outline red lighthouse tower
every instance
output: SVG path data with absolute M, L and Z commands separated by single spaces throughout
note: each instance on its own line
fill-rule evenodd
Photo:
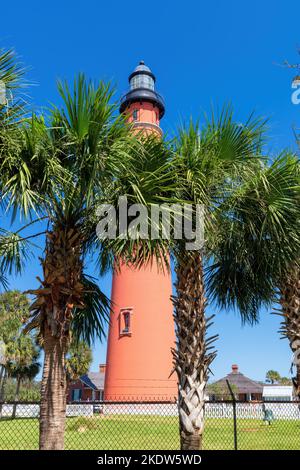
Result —
M 173 400 L 177 395 L 177 383 L 174 374 L 170 377 L 172 369 L 172 358 L 171 349 L 175 342 L 175 336 L 173 320 L 173 307 L 170 299 L 172 287 L 171 274 L 158 268 L 157 263 L 153 260 L 139 269 L 124 265 L 113 277 L 112 292 L 113 309 L 111 313 L 107 352 L 107 362 L 105 378 L 104 396 L 105 400 L 128 401 L 141 400 L 146 401 Z M 159 122 L 165 111 L 163 99 L 155 90 L 155 77 L 151 70 L 141 61 L 129 77 L 130 89 L 121 101 L 120 112 L 128 114 L 130 122 L 134 122 L 134 127 L 162 136 L 162 132 L 159 126 Z

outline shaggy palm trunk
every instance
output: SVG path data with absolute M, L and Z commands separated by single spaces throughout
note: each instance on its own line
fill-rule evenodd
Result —
M 15 419 L 16 415 L 17 407 L 17 402 L 19 398 L 20 387 L 21 383 L 21 378 L 22 377 L 18 376 L 17 381 L 16 391 L 14 399 L 15 402 L 13 406 L 12 418 Z
M 294 365 L 296 370 L 296 374 L 293 380 L 295 394 L 300 399 L 300 271 L 298 268 L 294 268 L 286 278 L 282 285 L 280 302 L 284 319 L 281 328 L 282 335 L 288 338 L 292 350 L 294 354 Z
M 73 307 L 83 307 L 83 286 L 80 281 L 82 274 L 81 247 L 81 239 L 80 232 L 75 225 L 71 228 L 69 223 L 59 222 L 54 228 L 53 232 L 47 234 L 46 254 L 43 263 L 44 280 L 41 288 L 30 292 L 36 295 L 36 300 L 31 307 L 35 314 L 31 327 L 40 326 L 44 350 L 44 363 L 41 390 L 40 429 L 40 450 L 60 450 L 64 448 L 64 439 L 66 404 L 66 380 L 65 357 L 68 347 Z
M 47 327 L 44 335 L 44 363 L 41 390 L 40 423 L 40 449 L 45 450 L 59 450 L 64 448 L 64 438 L 66 411 L 66 377 L 65 366 L 66 340 L 62 340 L 52 335 L 50 329 Z
M 208 353 L 209 345 L 214 342 L 217 336 L 206 339 L 206 332 L 210 319 L 205 319 L 205 302 L 202 261 L 202 255 L 198 252 L 189 252 L 179 263 L 177 270 L 177 295 L 173 298 L 175 323 L 177 332 L 177 347 L 173 351 L 174 365 L 178 378 L 178 397 L 180 440 L 182 450 L 197 450 L 202 449 L 202 438 L 204 427 L 205 388 L 208 377 L 209 367 L 216 355 L 215 351 Z

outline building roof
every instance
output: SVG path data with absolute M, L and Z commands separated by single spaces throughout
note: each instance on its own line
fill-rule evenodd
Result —
M 227 379 L 230 385 L 231 384 L 235 386 L 240 394 L 246 393 L 259 394 L 263 394 L 263 385 L 247 377 L 238 371 L 238 366 L 233 364 L 232 368 L 232 372 L 223 378 L 219 380 L 214 383 L 220 385 L 227 386 L 226 381 Z
M 129 83 L 133 77 L 137 75 L 149 75 L 154 81 L 155 82 L 156 80 L 155 75 L 154 75 L 149 67 L 145 65 L 144 61 L 140 61 L 138 65 L 129 76 Z
M 85 385 L 94 390 L 103 390 L 104 388 L 104 381 L 105 373 L 95 372 L 88 372 L 88 373 L 80 377 L 80 379 Z
M 150 68 L 147 66 L 146 66 L 144 61 L 142 60 L 141 60 L 134 70 L 134 72 L 148 72 L 152 73 Z

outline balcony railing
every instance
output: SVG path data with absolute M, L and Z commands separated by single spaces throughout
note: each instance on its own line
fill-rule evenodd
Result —
M 133 127 L 136 128 L 149 129 L 154 130 L 160 134 L 162 136 L 163 133 L 161 128 L 156 124 L 147 122 L 135 121 L 137 122 L 133 122 Z
M 155 103 L 160 111 L 160 118 L 164 115 L 165 110 L 165 106 L 163 97 L 155 91 L 149 89 L 143 88 L 134 89 L 130 90 L 125 94 L 121 97 L 120 104 L 120 113 L 124 112 L 128 106 L 132 103 L 137 102 L 141 102 L 145 101 Z

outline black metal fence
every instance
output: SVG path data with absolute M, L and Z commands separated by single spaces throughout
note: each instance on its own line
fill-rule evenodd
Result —
M 175 450 L 180 448 L 178 428 L 178 410 L 175 402 L 76 402 L 68 405 L 65 438 L 65 449 L 126 450 Z M 239 450 L 250 449 L 282 450 L 300 449 L 300 402 L 249 402 L 216 401 L 205 403 L 205 429 L 203 439 L 203 450 L 231 450 L 235 448 Z M 12 402 L 0 404 L 0 450 L 38 449 L 38 429 L 39 403 Z

